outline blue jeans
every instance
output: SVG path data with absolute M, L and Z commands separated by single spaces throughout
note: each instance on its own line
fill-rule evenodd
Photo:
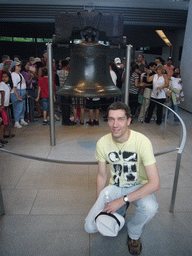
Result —
M 18 99 L 15 94 L 16 93 L 11 93 L 11 101 L 13 104 L 13 110 L 14 118 L 15 122 L 19 122 L 20 119 L 24 119 L 25 112 L 26 108 L 26 104 L 25 100 L 26 94 L 26 90 L 24 89 L 17 89 L 19 96 L 24 100 L 22 101 L 18 100 Z
M 127 223 L 128 233 L 129 237 L 135 240 L 139 239 L 141 235 L 142 231 L 144 225 L 150 221 L 155 215 L 157 212 L 158 208 L 158 204 L 154 195 L 150 194 L 149 196 L 145 197 L 133 202 L 133 203 L 136 207 L 136 210 L 135 215 L 132 219 L 132 220 Z M 110 185 L 106 187 L 100 192 L 98 199 L 91 209 L 87 216 L 85 220 L 85 230 L 89 233 L 94 233 L 98 231 L 95 224 L 95 218 L 99 212 L 101 212 L 104 208 L 105 203 L 104 200 L 105 196 L 105 192 L 108 191 L 111 199 L 112 200 L 119 198 L 132 192 L 136 190 L 142 186 L 143 185 L 138 185 L 127 188 L 123 187 L 118 187 L 114 185 Z M 126 211 L 126 205 L 118 209 L 117 213 L 124 215 Z
M 171 100 L 169 107 L 172 109 L 178 114 L 178 104 L 174 105 L 172 99 Z M 174 122 L 179 122 L 179 118 L 174 114 Z M 167 118 L 168 118 L 171 112 L 172 111 L 168 110 Z

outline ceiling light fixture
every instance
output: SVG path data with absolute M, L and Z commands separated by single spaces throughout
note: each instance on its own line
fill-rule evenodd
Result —
M 156 30 L 156 32 L 166 44 L 170 47 L 172 47 L 172 44 L 171 43 L 162 30 Z

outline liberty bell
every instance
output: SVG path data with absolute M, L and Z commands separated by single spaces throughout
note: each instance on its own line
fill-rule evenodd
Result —
M 85 97 L 89 98 L 98 97 L 114 97 L 118 96 L 122 94 L 118 87 L 115 86 L 110 76 L 109 63 L 107 56 L 109 46 L 104 45 L 94 41 L 84 41 L 78 44 L 74 44 L 71 50 L 70 61 L 70 69 L 68 77 L 63 87 L 57 90 L 57 95 L 68 96 Z

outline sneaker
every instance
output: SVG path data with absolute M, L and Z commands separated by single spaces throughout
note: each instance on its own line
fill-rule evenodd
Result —
M 94 125 L 94 122 L 90 120 L 86 122 L 88 124 L 92 126 Z
M 142 244 L 140 238 L 137 240 L 135 240 L 131 239 L 128 235 L 128 240 L 127 245 L 128 243 L 128 249 L 130 253 L 130 254 L 135 255 L 139 255 L 141 252 L 142 248 Z
M 22 126 L 18 123 L 20 122 L 16 122 L 14 126 L 16 128 L 22 128 Z
M 99 125 L 99 121 L 94 119 L 93 123 L 96 125 Z
M 48 123 L 47 119 L 46 122 L 44 119 L 43 124 L 43 125 L 47 125 Z
M 61 119 L 55 114 L 54 116 L 56 121 L 60 121 Z
M 22 125 L 27 126 L 29 124 L 23 120 L 21 120 L 20 123 Z
M 7 144 L 8 142 L 8 140 L 0 139 L 0 143 L 3 144 Z

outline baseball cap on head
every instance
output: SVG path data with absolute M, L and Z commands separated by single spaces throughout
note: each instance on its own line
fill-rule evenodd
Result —
M 19 61 L 13 61 L 11 64 L 11 68 L 13 68 L 15 66 L 21 65 L 21 62 Z
M 41 62 L 41 59 L 38 57 L 36 57 L 33 62 L 33 64 L 38 63 L 36 62 Z
M 121 64 L 121 59 L 118 57 L 114 59 L 115 64 Z

